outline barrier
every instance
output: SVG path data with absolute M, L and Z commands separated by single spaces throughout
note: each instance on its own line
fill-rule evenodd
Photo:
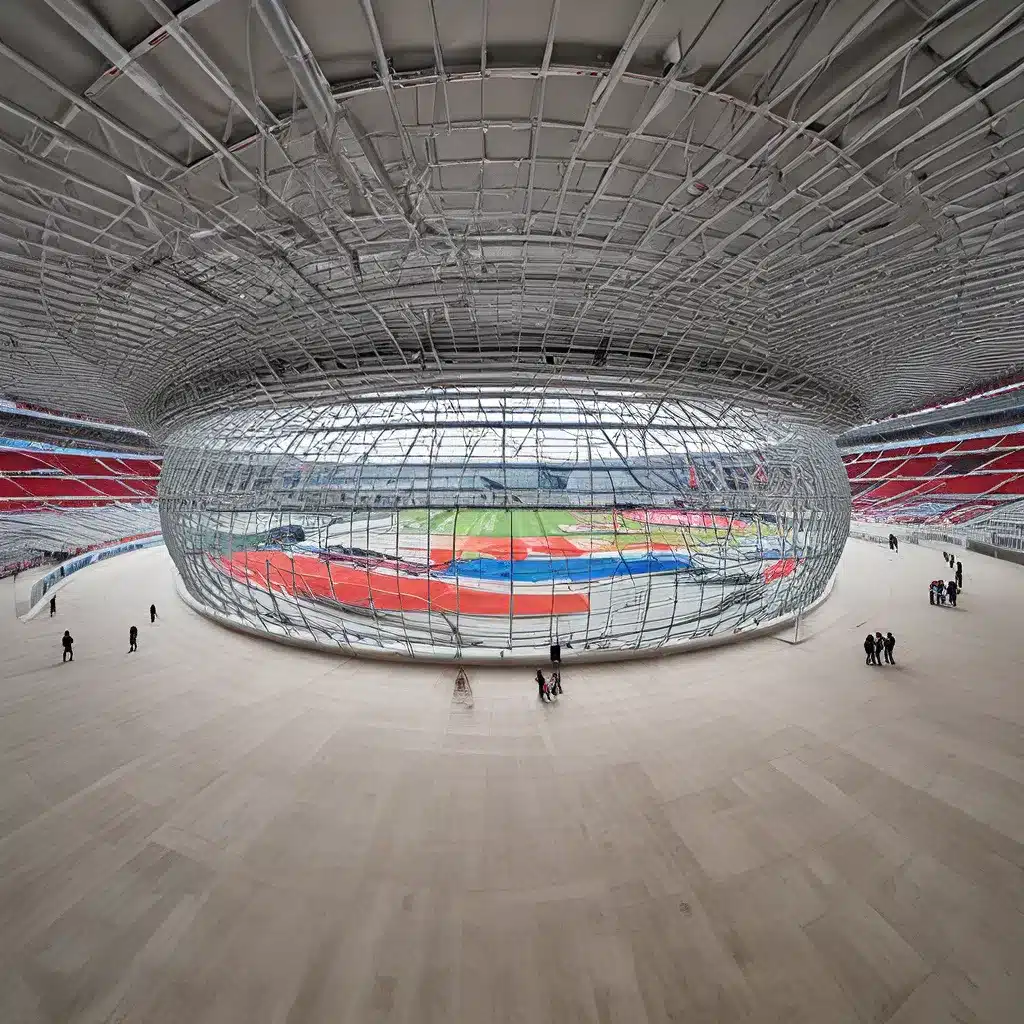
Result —
M 1024 565 L 1024 540 L 998 531 L 986 531 L 975 528 L 966 528 L 955 531 L 923 528 L 918 528 L 909 531 L 900 525 L 876 524 L 877 531 L 886 530 L 884 534 L 861 526 L 851 525 L 850 536 L 864 541 L 887 544 L 889 531 L 896 535 L 900 543 L 920 544 L 932 544 L 949 549 L 957 548 Z
M 24 620 L 32 617 L 59 588 L 75 573 L 79 570 L 114 556 L 158 545 L 163 543 L 162 535 L 158 534 L 148 537 L 138 538 L 96 549 L 67 560 L 33 583 L 29 596 L 27 611 L 17 607 L 18 617 Z

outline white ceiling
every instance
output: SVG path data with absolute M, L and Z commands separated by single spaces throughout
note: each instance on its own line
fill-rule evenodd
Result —
M 1013 0 L 785 0 L 192 0 L 9 0 L 0 6 L 0 394 L 161 430 L 205 412 L 250 403 L 336 399 L 451 385 L 579 390 L 625 386 L 655 397 L 697 395 L 791 410 L 836 428 L 954 396 L 1024 368 L 1024 7 Z

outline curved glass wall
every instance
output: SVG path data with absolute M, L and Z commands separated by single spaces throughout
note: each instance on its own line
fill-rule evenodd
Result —
M 224 414 L 184 428 L 168 439 L 160 489 L 164 536 L 189 592 L 202 606 L 254 629 L 368 653 L 475 658 L 538 656 L 558 639 L 564 652 L 651 649 L 748 629 L 806 606 L 822 593 L 838 561 L 848 531 L 850 499 L 847 478 L 831 438 L 813 428 L 718 404 L 638 401 L 615 395 L 576 397 L 445 392 L 413 400 L 383 397 L 342 407 L 277 409 Z

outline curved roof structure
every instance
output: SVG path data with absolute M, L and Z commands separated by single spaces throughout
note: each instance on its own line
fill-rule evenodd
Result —
M 962 393 L 1024 365 L 1021 176 L 1024 172 L 1024 11 L 1016 0 L 522 0 L 366 0 L 342 5 L 321 0 L 11 0 L 0 13 L 0 393 L 70 411 L 133 421 L 158 433 L 201 412 L 286 398 L 319 402 L 453 385 L 574 390 L 626 386 L 649 396 L 699 394 L 789 409 L 837 429 Z

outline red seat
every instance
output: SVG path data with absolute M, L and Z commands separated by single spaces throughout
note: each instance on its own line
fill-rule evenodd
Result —
M 23 498 L 28 492 L 20 486 L 17 478 L 5 477 L 0 476 L 0 498 Z M 5 504 L 4 508 L 8 508 Z
M 985 451 L 991 448 L 998 447 L 1003 439 L 1003 436 L 990 436 L 992 437 L 970 438 L 959 442 L 954 450 L 957 453 Z
M 27 494 L 38 497 L 96 497 L 96 492 L 92 490 L 83 482 L 67 477 L 21 477 L 18 481 Z
M 28 472 L 48 468 L 47 464 L 35 456 L 18 451 L 4 450 L 0 449 L 0 473 L 21 472 Z
M 984 465 L 985 471 L 1024 471 L 1024 450 L 1013 450 L 1000 455 Z
M 994 491 L 1012 478 L 1009 474 L 999 474 L 969 474 L 962 476 L 945 478 L 931 482 L 922 493 L 929 496 L 983 494 Z

